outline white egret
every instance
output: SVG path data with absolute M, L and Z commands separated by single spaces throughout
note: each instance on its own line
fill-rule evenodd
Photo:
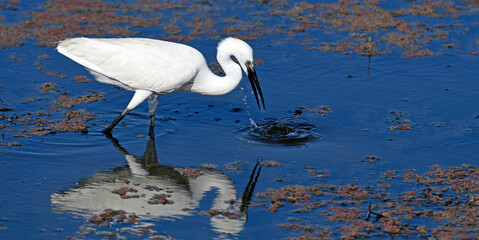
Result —
M 110 124 L 102 132 L 110 136 L 113 128 L 133 109 L 148 98 L 150 119 L 150 131 L 154 126 L 155 113 L 158 103 L 159 95 L 182 91 L 193 92 L 206 95 L 222 95 L 230 92 L 237 87 L 242 78 L 241 68 L 246 73 L 250 81 L 259 108 L 261 109 L 258 94 L 260 96 L 263 108 L 265 107 L 262 92 L 258 81 L 253 62 L 253 50 L 248 44 L 239 39 L 231 37 L 221 40 L 217 48 L 217 59 L 226 74 L 222 77 L 215 75 L 209 68 L 203 55 L 197 50 L 187 45 L 159 40 L 140 38 L 80 38 L 65 39 L 58 44 L 57 51 L 85 67 L 99 82 L 110 84 L 135 92 L 133 97 L 124 111 Z M 232 56 L 238 60 L 239 65 L 233 61 Z

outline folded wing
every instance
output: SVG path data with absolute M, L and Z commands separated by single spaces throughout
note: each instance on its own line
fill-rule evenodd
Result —
M 69 58 L 85 67 L 101 82 L 115 85 L 132 91 L 140 89 L 160 93 L 167 93 L 184 90 L 190 85 L 198 72 L 199 66 L 206 63 L 202 55 L 195 49 L 185 45 L 158 40 L 139 38 L 117 38 L 113 39 L 103 38 L 72 38 L 60 42 L 57 49 L 61 53 Z

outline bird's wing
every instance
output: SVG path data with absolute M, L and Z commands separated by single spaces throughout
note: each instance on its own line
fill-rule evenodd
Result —
M 104 75 L 111 80 L 122 83 L 114 85 L 125 85 L 131 90 L 141 89 L 159 93 L 167 93 L 181 90 L 192 81 L 199 70 L 199 66 L 206 63 L 203 56 L 195 49 L 182 44 L 178 44 L 164 41 L 148 39 L 134 38 L 97 39 L 83 38 L 75 38 L 62 41 L 57 48 L 59 52 L 99 75 Z M 102 81 L 98 76 L 97 80 Z

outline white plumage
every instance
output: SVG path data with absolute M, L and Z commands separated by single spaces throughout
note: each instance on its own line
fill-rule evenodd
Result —
M 135 92 L 134 96 L 125 110 L 108 126 L 102 131 L 109 136 L 111 131 L 126 114 L 148 98 L 150 110 L 150 130 L 153 131 L 154 119 L 159 95 L 182 91 L 186 91 L 209 95 L 220 95 L 228 93 L 237 87 L 242 78 L 242 68 L 250 80 L 259 107 L 258 92 L 264 107 L 264 101 L 253 64 L 253 50 L 248 44 L 241 40 L 229 37 L 223 40 L 218 44 L 217 60 L 224 70 L 226 75 L 222 77 L 216 75 L 211 72 L 203 55 L 195 49 L 183 44 L 144 38 L 72 38 L 61 41 L 57 48 L 59 52 L 88 69 L 93 76 L 100 82 L 114 85 Z M 233 61 L 232 56 L 238 60 L 239 65 Z

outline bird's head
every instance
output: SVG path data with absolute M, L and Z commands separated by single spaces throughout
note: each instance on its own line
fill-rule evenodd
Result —
M 253 50 L 247 43 L 242 40 L 233 37 L 229 37 L 222 40 L 217 48 L 219 49 L 223 47 L 228 48 L 234 53 L 233 55 L 236 59 L 239 64 L 248 77 L 251 85 L 259 108 L 262 109 L 259 101 L 259 97 L 261 98 L 261 102 L 264 110 L 265 106 L 263 96 L 258 80 L 256 72 L 254 66 Z

